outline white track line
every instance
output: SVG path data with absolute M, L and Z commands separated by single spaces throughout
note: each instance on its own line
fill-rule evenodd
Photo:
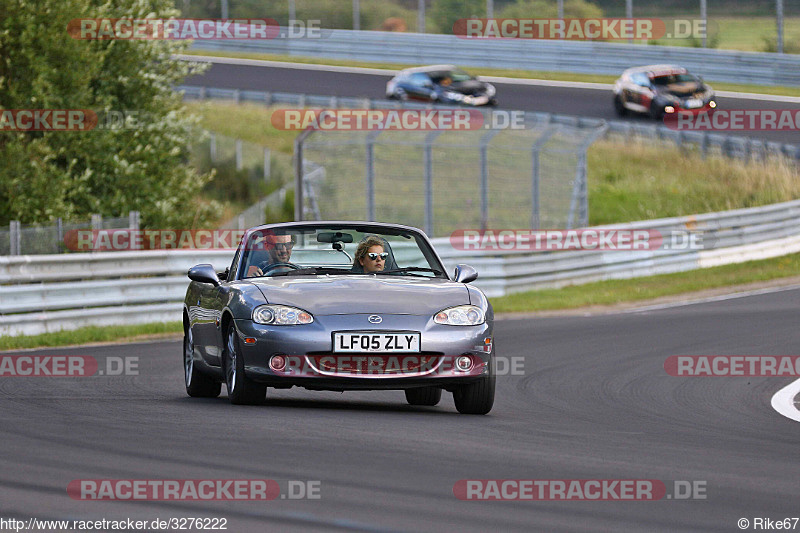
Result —
M 716 302 L 758 295 L 767 294 L 800 289 L 800 284 L 789 285 L 776 287 L 772 287 L 732 293 L 691 300 L 686 300 L 633 308 L 621 311 L 621 313 L 635 313 L 666 309 L 691 305 Z
M 795 396 L 800 392 L 800 378 L 780 390 L 772 397 L 771 402 L 772 407 L 780 414 L 793 420 L 800 422 L 800 411 L 795 407 L 794 400 Z
M 397 70 L 359 67 L 338 66 L 251 59 L 182 54 L 174 56 L 179 59 L 222 64 L 228 64 L 245 66 L 283 68 L 301 70 L 323 71 L 388 76 L 396 74 Z M 556 87 L 600 90 L 611 91 L 613 84 L 517 78 L 486 76 L 479 76 L 480 79 L 489 82 L 515 85 Z M 742 99 L 792 103 L 800 103 L 800 97 L 721 91 L 716 91 L 717 96 Z

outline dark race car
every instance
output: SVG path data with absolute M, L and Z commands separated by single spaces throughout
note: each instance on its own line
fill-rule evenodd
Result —
M 662 119 L 666 114 L 679 113 L 699 114 L 707 112 L 717 106 L 714 90 L 700 78 L 691 74 L 685 68 L 668 65 L 652 65 L 627 69 L 614 84 L 614 106 L 618 115 L 623 116 L 629 112 L 645 113 L 656 119 Z
M 497 104 L 495 86 L 479 80 L 455 66 L 449 65 L 435 65 L 430 66 L 407 69 L 400 72 L 386 84 L 386 98 L 404 101 L 411 100 L 475 106 L 489 105 L 493 106 Z
M 304 387 L 310 390 L 404 390 L 409 405 L 438 405 L 444 390 L 452 392 L 457 411 L 467 414 L 487 414 L 492 408 L 495 389 L 492 307 L 483 292 L 471 284 L 478 272 L 466 265 L 458 265 L 449 277 L 425 233 L 412 227 L 368 222 L 297 222 L 262 226 L 247 231 L 228 271 L 218 275 L 211 265 L 197 265 L 189 271 L 190 282 L 183 305 L 185 390 L 192 397 L 217 397 L 225 383 L 230 401 L 235 404 L 263 403 L 268 388 Z

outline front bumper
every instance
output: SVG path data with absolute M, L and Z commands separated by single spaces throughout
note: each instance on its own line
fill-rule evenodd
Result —
M 490 322 L 475 326 L 447 326 L 435 324 L 431 316 L 405 315 L 382 315 L 383 321 L 379 324 L 368 323 L 367 315 L 316 315 L 312 324 L 293 326 L 268 326 L 255 323 L 250 320 L 236 320 L 236 327 L 240 337 L 240 345 L 247 377 L 274 387 L 302 386 L 310 389 L 333 390 L 390 390 L 429 386 L 449 387 L 473 381 L 487 374 L 492 355 L 492 326 Z M 333 333 L 342 331 L 373 332 L 421 332 L 420 353 L 333 353 Z M 456 359 L 464 354 L 470 356 L 471 366 L 467 371 L 457 368 Z M 270 367 L 270 359 L 277 355 L 283 356 L 286 363 L 282 369 L 276 370 Z

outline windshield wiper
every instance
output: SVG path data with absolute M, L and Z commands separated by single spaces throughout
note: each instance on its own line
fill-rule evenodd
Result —
M 380 271 L 374 272 L 376 274 L 406 273 L 421 272 L 430 272 L 437 276 L 443 276 L 444 272 L 443 271 L 426 267 L 405 267 L 403 268 L 399 268 Z

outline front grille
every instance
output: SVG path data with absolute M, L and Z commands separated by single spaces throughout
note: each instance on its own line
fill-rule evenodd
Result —
M 436 369 L 441 364 L 441 354 L 423 353 L 394 353 L 390 354 L 370 353 L 335 354 L 333 353 L 307 355 L 312 364 L 322 372 L 351 375 L 397 375 L 427 373 Z

